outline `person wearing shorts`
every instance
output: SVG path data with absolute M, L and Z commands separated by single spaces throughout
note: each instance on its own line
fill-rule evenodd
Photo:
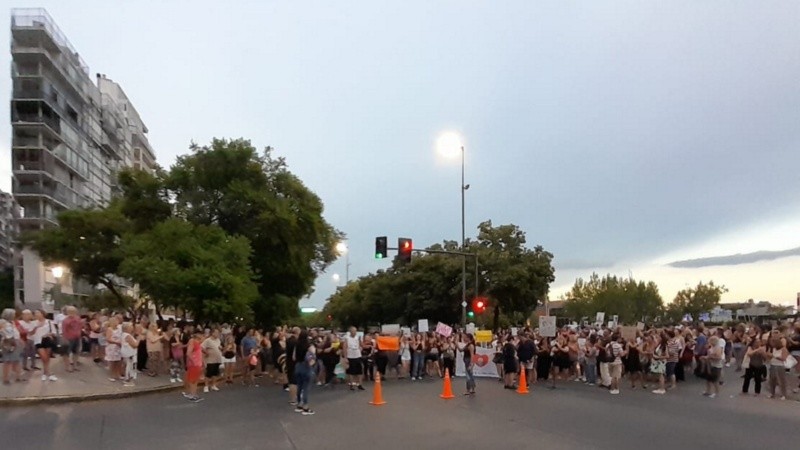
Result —
M 206 367 L 205 371 L 206 383 L 204 388 L 204 392 L 215 391 L 219 391 L 217 384 L 221 375 L 220 368 L 223 360 L 222 349 L 222 344 L 220 340 L 220 333 L 218 329 L 214 329 L 209 336 L 205 339 L 201 345 Z
M 184 396 L 192 402 L 201 402 L 203 399 L 197 395 L 197 386 L 202 374 L 203 366 L 202 342 L 204 337 L 202 330 L 197 330 L 193 335 L 187 346 L 187 363 L 186 379 L 188 387 Z
M 361 340 L 357 335 L 357 331 L 355 327 L 350 327 L 348 335 L 344 337 L 345 356 L 348 363 L 346 373 L 350 390 L 355 390 L 357 386 L 360 390 L 364 390 L 361 385 L 363 377 L 363 369 L 361 357 L 361 349 L 362 345 Z
M 61 331 L 62 336 L 66 342 L 67 350 L 64 356 L 64 361 L 66 372 L 72 372 L 77 370 L 78 359 L 81 351 L 82 342 L 81 340 L 84 323 L 78 313 L 78 308 L 69 305 L 66 309 L 66 315 L 61 324 Z

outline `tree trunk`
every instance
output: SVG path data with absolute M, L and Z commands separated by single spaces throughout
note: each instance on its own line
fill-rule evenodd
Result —
M 499 319 L 500 311 L 501 309 L 499 305 L 496 305 L 493 310 L 493 328 L 494 332 L 498 332 L 499 328 Z

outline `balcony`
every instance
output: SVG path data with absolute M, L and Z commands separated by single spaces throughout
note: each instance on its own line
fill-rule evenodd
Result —
M 44 116 L 39 114 L 14 112 L 12 110 L 12 117 L 11 119 L 12 125 L 43 125 L 50 130 L 52 134 L 60 138 L 60 134 L 61 130 L 60 121 L 57 117 Z
M 89 206 L 89 202 L 82 196 L 76 192 L 60 183 L 54 185 L 48 184 L 18 184 L 13 187 L 13 194 L 20 197 L 33 196 L 43 196 L 48 197 L 59 203 L 63 208 L 67 209 L 84 208 Z

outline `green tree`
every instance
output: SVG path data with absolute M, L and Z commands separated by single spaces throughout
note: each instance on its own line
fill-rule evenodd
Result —
M 566 298 L 563 315 L 577 321 L 586 318 L 592 322 L 597 312 L 605 312 L 607 319 L 614 315 L 618 316 L 620 323 L 632 324 L 638 321 L 647 321 L 655 319 L 663 313 L 663 300 L 654 282 L 637 281 L 632 278 L 622 278 L 608 274 L 602 278 L 594 272 L 588 280 L 578 278 Z
M 71 273 L 87 281 L 92 285 L 103 285 L 118 299 L 123 300 L 123 294 L 119 291 L 115 276 L 123 259 L 119 246 L 123 235 L 129 228 L 129 222 L 122 213 L 119 202 L 115 202 L 106 209 L 80 210 L 69 210 L 59 213 L 58 220 L 60 226 L 25 234 L 20 238 L 23 245 L 32 247 L 46 264 L 58 264 L 68 267 Z
M 546 296 L 550 285 L 555 279 L 552 263 L 553 255 L 537 245 L 532 249 L 526 248 L 526 234 L 517 226 L 512 224 L 493 227 L 491 220 L 479 224 L 477 241 L 469 247 L 479 255 L 481 278 L 480 282 L 489 297 L 494 316 L 493 323 L 494 329 L 498 328 L 501 313 L 509 314 L 515 312 L 522 313 L 525 317 L 529 316 Z
M 684 289 L 678 292 L 675 298 L 668 308 L 669 317 L 674 321 L 678 321 L 687 314 L 690 314 L 695 321 L 698 320 L 700 315 L 704 313 L 708 313 L 720 303 L 722 294 L 728 291 L 726 287 L 721 285 L 715 285 L 712 280 L 708 283 L 699 282 L 696 287 Z
M 258 295 L 248 263 L 250 248 L 246 238 L 229 236 L 218 226 L 195 225 L 178 219 L 172 218 L 156 225 L 150 230 L 131 236 L 123 242 L 121 249 L 124 259 L 119 267 L 121 275 L 137 282 L 142 290 L 158 305 L 190 311 L 196 320 L 233 320 L 237 318 L 251 319 L 250 305 Z
M 250 265 L 255 275 L 259 296 L 253 307 L 257 322 L 263 325 L 276 324 L 299 314 L 298 300 L 312 291 L 314 280 L 336 257 L 334 246 L 344 236 L 324 220 L 322 201 L 288 170 L 285 159 L 273 157 L 272 149 L 267 148 L 260 154 L 246 139 L 228 140 L 214 139 L 209 146 L 192 145 L 192 154 L 179 157 L 177 163 L 171 168 L 167 181 L 177 215 L 199 225 L 218 225 L 229 234 L 247 238 L 251 244 Z

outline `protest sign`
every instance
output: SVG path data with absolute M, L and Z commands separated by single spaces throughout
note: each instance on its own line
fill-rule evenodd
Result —
M 449 326 L 440 322 L 437 324 L 436 331 L 437 333 L 445 337 L 449 337 L 452 333 L 452 327 Z
M 428 320 L 426 319 L 421 319 L 419 320 L 418 321 L 418 332 L 422 333 L 426 333 L 429 331 L 429 327 Z
M 556 316 L 539 316 L 539 332 L 541 336 L 546 337 L 552 337 L 556 336 Z
M 492 341 L 493 335 L 491 330 L 480 330 L 476 331 L 475 336 L 476 342 L 481 343 L 489 343 Z

